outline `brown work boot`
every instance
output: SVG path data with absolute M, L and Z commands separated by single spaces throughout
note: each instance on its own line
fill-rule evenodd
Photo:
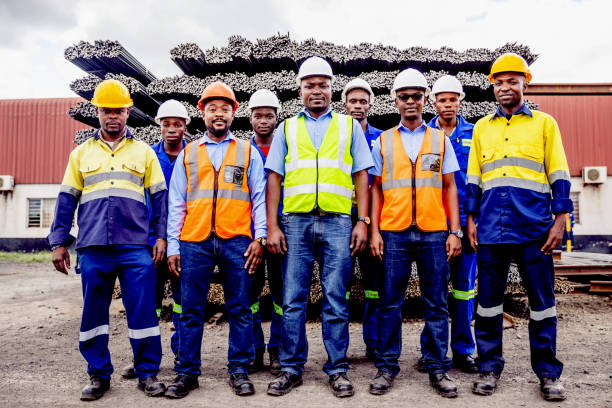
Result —
M 493 394 L 497 387 L 498 381 L 501 376 L 492 372 L 488 372 L 486 373 L 480 373 L 478 379 L 474 383 L 472 389 L 472 393 L 476 394 L 488 396 Z

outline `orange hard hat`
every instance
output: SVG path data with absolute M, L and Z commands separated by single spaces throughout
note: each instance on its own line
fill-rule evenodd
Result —
M 238 108 L 238 103 L 236 99 L 235 95 L 232 89 L 226 84 L 220 81 L 216 81 L 208 85 L 203 91 L 198 103 L 198 107 L 202 112 L 204 109 L 204 105 L 207 100 L 214 99 L 223 99 L 228 101 L 233 104 L 233 109 L 235 112 Z

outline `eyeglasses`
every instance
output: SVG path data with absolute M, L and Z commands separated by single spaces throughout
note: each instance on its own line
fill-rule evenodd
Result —
M 423 93 L 416 93 L 414 94 L 398 94 L 397 97 L 398 98 L 403 102 L 408 102 L 409 99 L 411 99 L 415 102 L 417 102 L 423 99 L 424 95 Z

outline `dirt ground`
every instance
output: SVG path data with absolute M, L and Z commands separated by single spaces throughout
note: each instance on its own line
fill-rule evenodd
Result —
M 308 323 L 310 345 L 303 385 L 284 397 L 276 398 L 267 396 L 265 392 L 271 377 L 269 373 L 258 373 L 251 376 L 257 391 L 256 396 L 241 398 L 234 395 L 227 384 L 226 360 L 228 327 L 227 323 L 206 327 L 203 343 L 203 375 L 200 379 L 200 387 L 183 400 L 154 399 L 145 397 L 136 387 L 135 380 L 123 380 L 117 372 L 113 376 L 110 391 L 100 400 L 89 403 L 79 402 L 80 389 L 87 382 L 86 365 L 78 350 L 78 335 L 82 301 L 79 277 L 72 274 L 67 277 L 55 272 L 49 264 L 0 263 L 0 407 L 63 407 L 82 406 L 179 407 L 208 406 L 214 407 L 245 406 L 263 407 L 288 406 L 394 406 L 479 407 L 612 407 L 612 302 L 609 298 L 586 295 L 563 295 L 558 297 L 559 328 L 558 357 L 566 364 L 563 378 L 569 397 L 564 403 L 546 403 L 539 395 L 537 379 L 530 368 L 528 343 L 527 320 L 521 320 L 518 328 L 504 330 L 506 367 L 498 391 L 491 397 L 476 396 L 469 392 L 474 376 L 453 370 L 449 373 L 459 386 L 459 398 L 452 400 L 440 398 L 428 384 L 427 375 L 416 372 L 412 367 L 418 356 L 418 337 L 422 321 L 411 321 L 403 324 L 404 349 L 400 363 L 403 371 L 399 375 L 391 392 L 380 398 L 367 393 L 369 381 L 375 374 L 375 367 L 364 358 L 365 348 L 361 339 L 361 324 L 351 323 L 351 341 L 348 353 L 352 368 L 349 374 L 356 388 L 356 396 L 342 401 L 333 397 L 321 368 L 326 358 L 321 339 L 320 323 Z M 125 317 L 119 310 L 122 303 L 118 300 L 111 305 L 110 347 L 116 371 L 131 361 Z M 174 376 L 169 341 L 172 325 L 162 321 L 161 327 L 164 356 L 159 377 L 168 384 Z

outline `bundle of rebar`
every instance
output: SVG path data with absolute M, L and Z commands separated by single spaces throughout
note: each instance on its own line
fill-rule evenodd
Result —
M 93 127 L 99 127 L 99 122 L 95 106 L 87 101 L 78 103 L 77 105 L 69 109 L 67 113 L 74 119 Z M 128 126 L 137 127 L 147 126 L 155 124 L 154 118 L 140 110 L 138 107 L 132 107 L 127 122 Z

